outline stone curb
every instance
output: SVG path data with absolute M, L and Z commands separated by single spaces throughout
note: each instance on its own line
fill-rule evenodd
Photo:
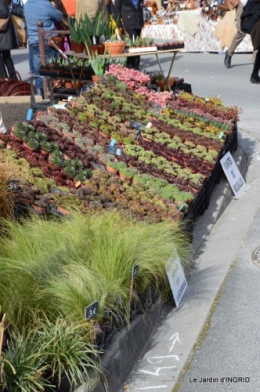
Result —
M 200 335 L 204 328 L 215 300 L 228 272 L 231 265 L 234 261 L 245 232 L 252 219 L 249 214 L 243 224 L 234 226 L 233 215 L 238 216 L 238 212 L 241 208 L 234 198 L 232 191 L 226 179 L 223 175 L 219 184 L 215 186 L 207 211 L 199 218 L 194 227 L 195 233 L 193 241 L 197 267 L 193 274 L 188 279 L 188 289 L 179 308 L 175 308 L 167 317 L 163 324 L 159 326 L 153 338 L 153 344 L 139 363 L 137 369 L 130 375 L 128 383 L 130 387 L 125 391 L 134 392 L 147 391 L 172 392 L 178 384 L 179 379 L 193 352 L 194 346 L 198 342 Z M 248 157 L 240 142 L 236 151 L 232 154 L 243 177 L 245 177 L 248 164 Z M 247 195 L 242 195 L 240 200 L 241 204 Z M 233 231 L 232 241 L 227 235 Z M 228 249 L 225 255 L 220 252 L 224 249 Z M 249 187 L 248 193 L 256 190 Z

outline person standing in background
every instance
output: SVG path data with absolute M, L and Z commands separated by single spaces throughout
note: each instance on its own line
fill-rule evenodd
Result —
M 17 76 L 11 55 L 11 50 L 18 48 L 18 44 L 15 31 L 11 17 L 10 17 L 6 28 L 4 31 L 0 31 L 0 78 L 5 78 L 9 77 L 10 79 L 17 80 Z M 6 19 L 9 14 L 9 5 L 7 0 L 0 0 L 0 19 Z
M 106 11 L 106 1 L 104 0 L 76 0 L 76 7 L 75 14 L 76 20 L 78 20 L 83 17 L 84 17 L 85 12 L 87 14 L 90 19 L 92 19 L 97 13 L 102 11 L 104 14 Z
M 247 0 L 240 0 L 239 3 L 236 8 L 236 27 L 237 31 L 234 37 L 230 46 L 226 51 L 225 54 L 224 63 L 227 68 L 231 68 L 231 59 L 237 47 L 244 38 L 247 35 L 241 29 L 240 23 L 241 21 L 241 16 L 243 9 L 243 8 L 247 2 Z
M 259 18 L 250 34 L 253 47 L 256 54 L 254 62 L 253 70 L 250 78 L 250 82 L 256 84 L 260 84 L 260 79 L 259 75 L 260 67 L 260 17 Z M 257 5 L 257 11 L 255 11 L 256 15 L 260 15 L 260 0 L 254 0 Z
M 47 31 L 50 30 L 55 30 L 55 23 L 58 23 L 62 21 L 62 13 L 53 6 L 49 1 L 43 0 L 27 0 L 24 6 L 24 13 L 26 22 L 28 38 L 28 43 L 30 46 L 33 64 L 33 68 L 35 75 L 40 75 L 40 65 L 41 61 L 40 56 L 39 43 L 37 21 L 40 20 L 43 22 L 43 30 Z M 45 49 L 46 59 L 48 60 L 52 57 L 58 57 L 59 53 L 53 48 L 48 45 L 47 40 L 44 40 L 45 45 Z M 41 78 L 36 78 L 35 83 L 36 90 L 36 94 L 43 96 L 43 83 Z
M 139 0 L 112 0 L 114 5 L 113 9 L 114 15 L 114 19 L 120 29 L 122 30 L 124 29 L 129 36 L 131 40 L 135 39 L 141 35 L 141 31 L 144 24 L 143 15 L 143 3 Z M 127 58 L 127 67 L 132 68 L 138 68 L 140 63 L 140 56 L 133 56 Z

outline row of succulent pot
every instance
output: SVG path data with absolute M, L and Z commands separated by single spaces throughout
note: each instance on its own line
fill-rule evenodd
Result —
M 98 209 L 114 203 L 124 208 L 128 208 L 146 218 L 161 220 L 176 217 L 180 219 L 211 173 L 228 136 L 232 131 L 237 115 L 236 109 L 229 110 L 217 101 L 218 113 L 223 113 L 224 120 L 210 118 L 171 107 L 159 110 L 152 107 L 145 97 L 129 89 L 124 83 L 119 81 L 112 76 L 92 90 L 85 93 L 79 98 L 72 99 L 66 110 L 49 109 L 48 113 L 39 113 L 36 121 L 32 121 L 28 124 L 16 123 L 11 136 L 13 147 L 20 154 L 29 147 L 34 149 L 29 159 L 36 161 L 38 166 L 48 176 L 52 175 L 58 186 L 68 186 L 67 193 L 80 182 L 80 187 L 92 189 L 84 203 L 89 204 L 96 196 Z M 98 190 L 93 184 L 95 175 L 105 178 Z M 174 102 L 183 103 L 183 99 L 188 100 L 187 94 L 181 94 Z M 202 99 L 192 96 L 191 102 L 197 102 L 201 108 Z M 149 196 L 151 211 L 147 208 L 147 192 L 151 192 L 153 197 Z M 205 111 L 209 106 L 209 101 L 205 101 Z M 102 193 L 104 203 L 99 204 Z M 227 112 L 234 117 L 227 119 Z M 101 172 L 106 168 L 110 173 Z M 159 205 L 165 210 L 162 214 Z M 111 145 L 111 138 L 116 145 Z M 153 210 L 157 211 L 154 217 Z M 116 151 L 121 152 L 117 156 Z

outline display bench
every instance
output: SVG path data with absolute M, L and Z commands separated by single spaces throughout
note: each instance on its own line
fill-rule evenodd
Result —
M 190 52 L 223 52 L 226 48 L 224 36 L 223 39 L 218 39 L 215 34 L 216 28 L 220 20 L 212 20 L 208 17 L 202 14 L 202 9 L 196 9 L 196 10 L 176 12 L 178 17 L 175 23 L 167 24 L 147 24 L 142 31 L 142 37 L 171 39 L 178 40 L 184 40 L 185 46 L 181 51 Z M 250 35 L 246 35 L 242 42 L 237 47 L 235 52 L 241 53 L 246 52 L 253 52 L 253 50 Z M 228 26 L 223 26 L 223 33 L 225 36 L 226 27 Z
M 171 74 L 171 73 L 175 58 L 180 49 L 169 49 L 169 50 L 143 51 L 127 53 L 123 52 L 125 53 L 114 55 L 106 55 L 106 57 L 117 58 L 126 58 L 135 56 L 139 55 L 140 56 L 155 55 L 159 67 L 162 74 L 164 78 L 165 83 L 167 84 L 169 89 L 171 89 L 169 85 L 169 81 Z M 169 62 L 169 67 L 166 74 L 164 72 L 160 61 L 160 57 L 162 54 L 166 54 L 170 55 L 171 59 L 170 64 Z M 88 59 L 88 55 L 84 53 L 77 53 L 70 51 L 66 51 L 65 54 L 67 56 L 72 56 L 81 59 Z

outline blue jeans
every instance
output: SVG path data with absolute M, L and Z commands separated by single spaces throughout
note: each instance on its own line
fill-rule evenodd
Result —
M 35 75 L 40 75 L 40 71 L 39 73 L 41 61 L 38 42 L 30 45 L 33 66 L 33 67 Z M 58 57 L 59 53 L 53 48 L 49 46 L 48 45 L 46 41 L 45 46 L 46 59 L 47 61 L 51 59 L 51 57 Z M 43 87 L 43 82 L 41 78 L 36 78 L 35 81 L 35 86 L 37 91 Z
M 33 44 L 29 44 L 28 46 L 29 62 L 30 73 L 33 74 L 35 73 L 33 63 L 33 55 L 31 45 Z

